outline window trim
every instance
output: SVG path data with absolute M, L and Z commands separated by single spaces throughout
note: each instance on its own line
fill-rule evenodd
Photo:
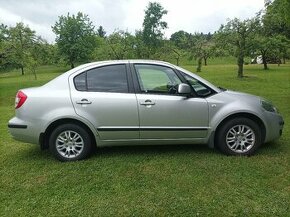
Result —
M 116 64 L 111 64 L 98 66 L 88 69 L 85 70 L 75 75 L 74 76 L 72 80 L 73 80 L 74 88 L 75 90 L 80 92 L 103 93 L 122 93 L 126 94 L 130 93 L 134 93 L 135 91 L 134 92 L 133 82 L 132 78 L 131 73 L 129 73 L 130 68 L 129 63 L 118 63 Z M 125 66 L 126 81 L 127 81 L 128 92 L 119 92 L 101 91 L 96 91 L 88 90 L 87 78 L 87 73 L 88 71 L 97 69 L 105 67 L 114 66 L 119 66 L 117 65 Z M 76 86 L 75 80 L 77 76 L 78 76 L 82 74 L 86 74 L 85 76 L 86 78 L 86 90 L 78 90 Z

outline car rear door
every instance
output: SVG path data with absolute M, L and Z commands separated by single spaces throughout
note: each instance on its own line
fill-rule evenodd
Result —
M 140 139 L 193 139 L 206 137 L 208 129 L 208 103 L 204 98 L 180 96 L 177 92 L 177 88 L 178 84 L 182 83 L 181 75 L 175 72 L 175 70 L 169 67 L 165 66 L 149 64 L 133 64 L 132 69 L 136 75 L 135 80 L 139 81 L 134 86 L 138 85 L 139 91 L 136 95 L 138 104 L 140 123 Z
M 131 74 L 128 73 L 128 64 L 110 64 L 92 68 L 77 75 L 72 78 L 71 97 L 76 113 L 89 121 L 95 126 L 100 136 L 101 140 L 116 140 L 139 139 L 139 124 L 137 103 L 135 94 L 132 90 L 132 83 L 130 82 Z

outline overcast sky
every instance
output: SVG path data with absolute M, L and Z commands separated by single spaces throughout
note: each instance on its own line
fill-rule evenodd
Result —
M 96 27 L 102 25 L 107 33 L 111 33 L 116 29 L 127 30 L 132 33 L 137 29 L 141 29 L 144 16 L 144 11 L 150 0 L 18 0 L 0 0 L 0 22 L 10 26 L 14 26 L 16 22 L 22 21 L 44 38 L 50 42 L 54 42 L 55 36 L 50 27 L 54 25 L 60 15 L 65 15 L 69 12 L 71 14 L 75 14 L 79 11 L 89 15 L 89 17 Z M 158 0 L 169 13 L 163 18 L 168 24 L 169 28 L 165 31 L 165 35 L 169 38 L 171 34 L 179 30 L 184 30 L 191 33 L 198 32 L 205 32 L 203 33 L 213 32 L 219 28 L 221 24 L 225 23 L 227 19 L 236 17 L 243 19 L 253 17 L 257 12 L 263 8 L 264 0 Z

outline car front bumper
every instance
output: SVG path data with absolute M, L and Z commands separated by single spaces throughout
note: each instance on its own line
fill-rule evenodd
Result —
M 283 117 L 279 114 L 278 113 L 266 112 L 266 133 L 265 142 L 269 142 L 278 139 L 282 134 L 284 123 Z

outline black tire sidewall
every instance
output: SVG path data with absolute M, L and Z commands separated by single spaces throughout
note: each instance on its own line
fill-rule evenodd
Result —
M 55 157 L 57 159 L 63 162 L 66 161 L 75 161 L 85 159 L 90 153 L 92 147 L 91 143 L 91 139 L 89 134 L 86 130 L 79 126 L 75 124 L 64 124 L 55 128 L 52 132 L 49 138 L 49 148 L 51 152 Z M 56 148 L 56 141 L 57 137 L 63 132 L 66 131 L 69 130 L 77 132 L 82 138 L 84 142 L 84 146 L 83 150 L 77 157 L 71 158 L 66 158 L 59 154 Z
M 248 156 L 253 155 L 261 144 L 261 131 L 257 123 L 250 119 L 246 118 L 235 118 L 228 121 L 224 124 L 221 127 L 217 132 L 217 141 L 216 139 L 217 144 L 216 144 L 220 151 L 224 153 L 224 154 L 231 155 Z M 255 142 L 252 148 L 246 152 L 242 153 L 237 153 L 233 151 L 227 146 L 226 141 L 226 136 L 228 132 L 232 127 L 237 125 L 245 125 L 249 127 L 254 131 L 255 137 Z

